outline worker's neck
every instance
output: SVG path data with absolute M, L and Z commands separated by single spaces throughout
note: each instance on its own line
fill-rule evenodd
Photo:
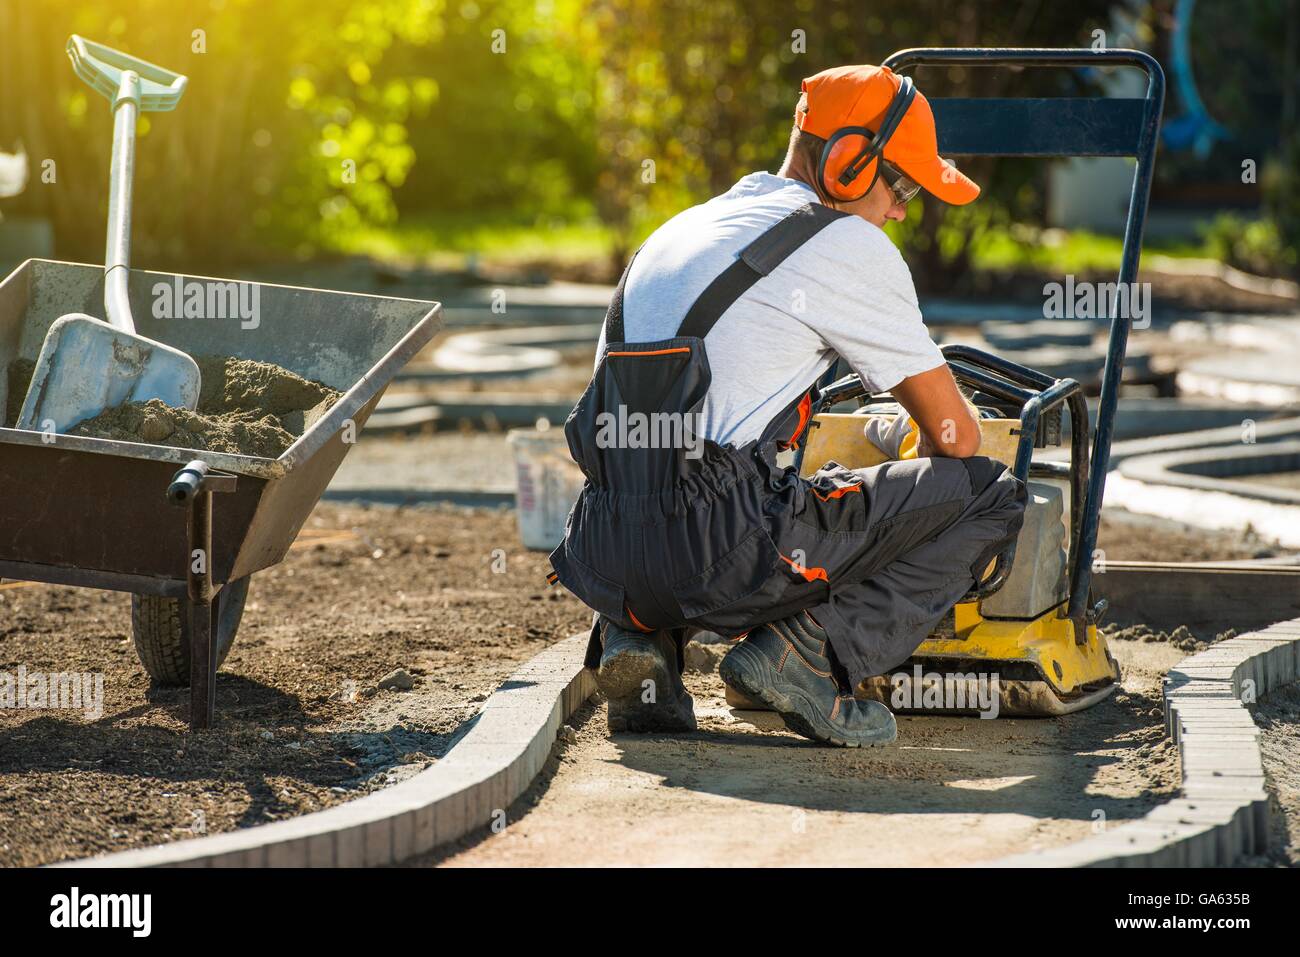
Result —
M 827 199 L 815 187 L 815 173 L 807 169 L 805 163 L 792 162 L 787 158 L 778 172 L 778 176 L 798 181 L 806 185 L 817 194 L 819 201 L 825 204 Z
M 815 188 L 813 176 L 810 172 L 804 168 L 805 164 L 799 163 L 794 163 L 787 159 L 778 172 L 777 175 L 781 177 L 796 180 L 803 183 L 811 188 Z

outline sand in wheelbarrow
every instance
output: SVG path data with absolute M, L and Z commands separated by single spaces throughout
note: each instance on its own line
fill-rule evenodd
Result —
M 337 401 L 341 393 L 320 383 L 306 379 L 276 365 L 253 360 L 216 356 L 196 357 L 202 377 L 202 388 L 197 412 L 172 408 L 157 400 L 120 405 L 73 428 L 72 435 L 207 451 L 272 458 L 280 456 Z M 8 403 L 9 421 L 16 419 L 15 396 L 20 407 L 32 366 L 19 360 L 11 364 Z

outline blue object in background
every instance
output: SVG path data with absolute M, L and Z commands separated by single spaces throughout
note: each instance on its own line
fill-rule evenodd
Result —
M 1183 114 L 1165 121 L 1162 131 L 1162 138 L 1166 146 L 1175 150 L 1191 148 L 1196 156 L 1203 159 L 1208 155 L 1217 141 L 1231 139 L 1231 133 L 1210 116 L 1199 96 L 1192 67 L 1190 44 L 1191 22 L 1196 0 L 1178 0 L 1175 12 L 1175 29 L 1172 37 L 1171 70 L 1178 97 L 1183 107 Z

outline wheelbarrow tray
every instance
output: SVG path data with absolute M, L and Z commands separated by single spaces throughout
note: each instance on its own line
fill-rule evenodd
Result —
M 204 290 L 238 282 L 132 269 L 128 286 L 139 332 L 196 356 L 223 355 L 270 362 L 343 392 L 342 398 L 283 454 L 274 459 L 0 428 L 0 577 L 177 597 L 186 595 L 186 511 L 170 506 L 163 495 L 177 469 L 198 457 L 215 470 L 238 475 L 236 491 L 218 496 L 211 561 L 214 584 L 235 581 L 282 560 L 392 379 L 433 337 L 443 322 L 439 303 L 258 283 L 243 283 L 246 299 L 260 306 L 255 320 L 235 314 L 225 318 L 159 318 L 154 311 L 163 287 L 199 283 Z M 9 367 L 15 358 L 35 359 L 51 323 L 71 311 L 102 317 L 103 268 L 32 258 L 0 282 L 0 404 L 9 392 Z M 0 422 L 13 425 L 1 404 Z

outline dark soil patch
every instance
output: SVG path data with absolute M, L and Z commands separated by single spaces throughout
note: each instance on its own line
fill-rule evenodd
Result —
M 1209 562 L 1257 560 L 1276 557 L 1287 551 L 1274 541 L 1249 528 L 1243 531 L 1211 530 L 1175 521 L 1132 513 L 1117 509 L 1103 510 L 1098 538 L 1098 547 L 1103 550 L 1107 561 Z
M 513 513 L 487 510 L 355 508 L 321 505 L 285 563 L 256 575 L 239 636 L 217 681 L 217 727 L 198 736 L 187 733 L 188 691 L 152 688 L 132 649 L 128 596 L 53 586 L 0 585 L 0 673 L 102 673 L 103 715 L 90 720 L 75 710 L 0 710 L 0 866 L 33 865 L 156 844 L 288 818 L 350 800 L 421 769 L 450 749 L 461 726 L 520 662 L 590 623 L 590 613 L 563 590 L 546 588 L 547 556 L 521 549 Z M 377 690 L 379 680 L 399 667 L 416 677 L 413 692 Z
M 1109 641 L 1138 641 L 1146 643 L 1166 643 L 1175 648 L 1190 654 L 1204 650 L 1211 644 L 1237 636 L 1234 628 L 1215 633 L 1212 637 L 1200 637 L 1186 625 L 1180 625 L 1170 632 L 1158 630 L 1143 624 L 1134 624 L 1126 627 L 1115 625 L 1103 625 L 1101 629 Z

